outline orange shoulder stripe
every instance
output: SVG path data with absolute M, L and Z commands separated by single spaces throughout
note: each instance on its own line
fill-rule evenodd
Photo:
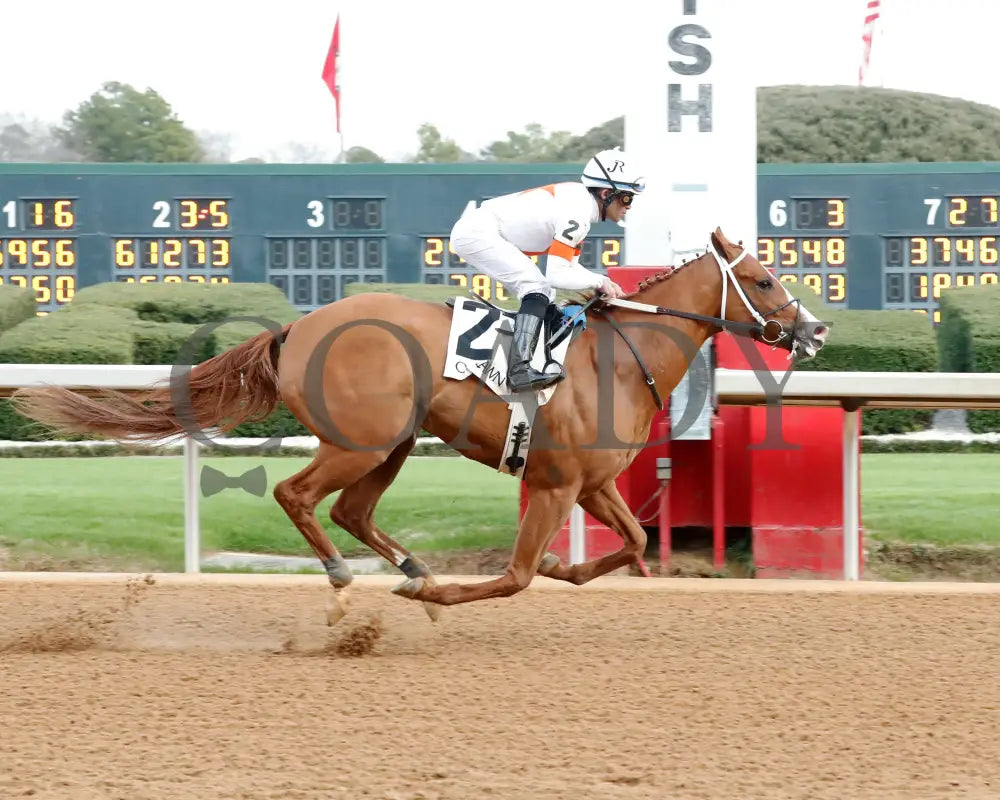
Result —
M 522 190 L 519 194 L 522 194 L 534 191 L 545 191 L 554 197 L 554 193 L 555 185 L 553 184 L 544 186 L 531 188 L 531 189 Z

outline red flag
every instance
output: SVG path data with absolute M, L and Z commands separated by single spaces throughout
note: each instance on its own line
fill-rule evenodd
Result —
M 322 72 L 322 79 L 329 89 L 335 100 L 336 106 L 337 132 L 340 133 L 340 89 L 338 81 L 339 63 L 339 15 L 338 13 L 331 42 Z
M 864 84 L 865 75 L 868 69 L 875 30 L 875 25 L 879 18 L 880 14 L 880 0 L 868 0 L 867 5 L 862 38 L 863 44 L 862 59 L 859 71 L 858 81 L 860 86 Z

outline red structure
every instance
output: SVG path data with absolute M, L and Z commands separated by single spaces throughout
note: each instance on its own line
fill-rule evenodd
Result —
M 714 565 L 721 571 L 725 565 L 726 530 L 750 530 L 755 576 L 840 578 L 843 568 L 842 409 L 833 408 L 785 407 L 778 408 L 721 406 L 712 412 L 709 440 L 671 440 L 669 407 L 655 417 L 648 444 L 616 482 L 622 495 L 643 526 L 659 539 L 660 574 L 668 574 L 673 531 L 682 528 L 702 528 L 712 532 Z M 714 339 L 716 367 L 731 369 L 751 369 L 742 347 L 754 347 L 769 370 L 783 372 L 787 367 L 787 352 L 737 340 L 725 332 Z M 618 549 L 622 540 L 612 531 L 586 514 L 586 557 L 590 559 Z M 627 291 L 634 291 L 649 268 L 623 267 L 609 269 L 609 275 Z M 569 560 L 569 526 L 568 521 L 549 548 L 564 561 Z M 528 498 L 522 483 L 521 514 Z

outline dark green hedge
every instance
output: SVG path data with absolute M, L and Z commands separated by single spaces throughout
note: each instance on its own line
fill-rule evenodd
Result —
M 36 363 L 47 364 L 70 363 L 103 364 L 133 364 L 133 326 L 136 321 L 135 312 L 122 308 L 95 307 L 72 314 L 65 313 L 65 308 L 49 315 L 33 317 L 0 335 L 0 363 Z M 0 439 L 36 441 L 47 438 L 46 430 L 36 423 L 15 413 L 5 398 L 0 403 Z M 91 438 L 84 436 L 72 436 L 73 440 Z
M 831 325 L 828 342 L 816 357 L 800 363 L 796 369 L 815 371 L 913 372 L 932 372 L 938 369 L 937 345 L 934 332 L 926 316 L 907 311 L 866 311 L 832 310 L 825 308 L 814 312 Z M 870 435 L 905 432 L 928 429 L 932 423 L 933 411 L 912 409 L 873 409 L 862 412 L 862 435 Z
M 0 285 L 0 334 L 35 316 L 37 307 L 34 292 L 30 289 L 12 285 Z
M 301 316 L 278 289 L 268 284 L 131 284 L 115 282 L 97 285 L 80 290 L 69 305 L 53 314 L 35 318 L 33 296 L 31 316 L 0 335 L 0 363 L 174 364 L 184 345 L 204 325 L 236 317 L 252 317 L 268 323 L 284 324 Z M 221 324 L 199 338 L 193 361 L 198 363 L 261 331 L 262 324 L 241 321 Z M 6 399 L 0 402 L 0 439 L 36 439 L 45 438 L 37 426 L 12 412 Z M 272 415 L 274 430 L 289 430 L 288 411 Z M 295 434 L 308 433 L 298 425 Z M 237 435 L 275 435 L 242 433 Z
M 955 288 L 942 291 L 940 301 L 941 319 L 938 329 L 941 356 L 939 369 L 946 372 L 1000 373 L 1000 285 Z M 967 416 L 969 428 L 974 432 L 1000 431 L 1000 411 L 970 410 Z
M 133 363 L 133 329 L 138 320 L 134 311 L 129 309 L 94 306 L 69 313 L 67 308 L 44 316 L 32 317 L 0 335 L 0 363 L 29 363 L 126 364 Z

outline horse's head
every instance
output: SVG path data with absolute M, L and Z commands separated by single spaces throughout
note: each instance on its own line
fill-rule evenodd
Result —
M 758 341 L 790 351 L 794 355 L 814 356 L 823 346 L 829 331 L 828 326 L 812 314 L 795 298 L 789 293 L 783 282 L 762 267 L 751 251 L 728 241 L 720 229 L 716 229 L 711 235 L 711 251 L 722 274 L 722 295 L 721 316 L 726 320 L 756 325 L 751 337 Z

